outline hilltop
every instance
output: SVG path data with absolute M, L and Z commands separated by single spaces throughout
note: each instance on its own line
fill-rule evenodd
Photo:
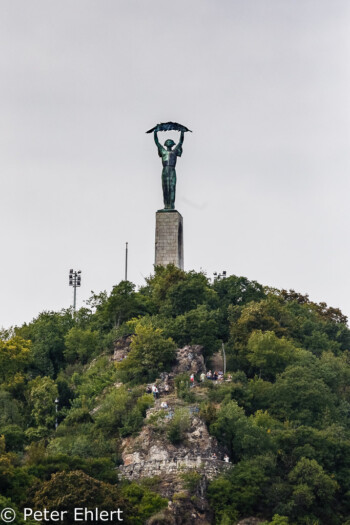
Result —
M 79 311 L 41 312 L 31 323 L 3 330 L 0 345 L 0 507 L 10 506 L 18 511 L 18 523 L 27 523 L 20 516 L 24 506 L 72 511 L 76 506 L 123 511 L 124 523 L 139 525 L 184 524 L 306 524 L 349 525 L 350 505 L 350 329 L 342 312 L 291 290 L 272 289 L 242 277 L 232 276 L 210 282 L 204 273 L 185 272 L 173 266 L 157 267 L 141 289 L 124 280 L 109 293 L 94 294 Z M 226 374 L 221 353 L 222 343 L 226 354 Z

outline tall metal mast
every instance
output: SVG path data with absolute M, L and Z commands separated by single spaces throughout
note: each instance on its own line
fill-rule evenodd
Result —
M 128 242 L 126 242 L 125 259 L 125 281 L 127 281 L 128 264 Z
M 74 291 L 73 300 L 73 307 L 74 313 L 76 310 L 76 288 L 81 286 L 81 271 L 75 271 L 72 269 L 70 269 L 69 276 L 69 286 L 72 286 Z

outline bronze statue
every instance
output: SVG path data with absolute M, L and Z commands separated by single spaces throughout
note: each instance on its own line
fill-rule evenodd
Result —
M 154 139 L 158 150 L 158 154 L 162 159 L 163 168 L 162 173 L 163 201 L 164 199 L 164 210 L 175 210 L 176 178 L 176 171 L 175 169 L 177 158 L 182 155 L 182 146 L 184 139 L 184 131 L 191 131 L 183 125 L 171 122 L 162 124 L 159 124 L 147 132 L 148 133 L 154 132 Z M 164 146 L 159 143 L 157 131 L 166 131 L 168 130 L 177 130 L 181 132 L 179 142 L 175 147 L 175 143 L 173 140 L 169 139 L 165 141 Z

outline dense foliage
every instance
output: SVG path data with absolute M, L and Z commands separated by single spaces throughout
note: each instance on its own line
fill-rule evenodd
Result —
M 83 500 L 92 506 L 103 505 L 107 509 L 117 505 L 125 509 L 125 522 L 140 525 L 167 505 L 167 501 L 141 484 L 120 482 L 115 470 L 120 462 L 120 440 L 141 431 L 147 408 L 152 407 L 153 397 L 145 392 L 145 385 L 173 366 L 176 348 L 188 344 L 201 344 L 208 365 L 213 354 L 225 343 L 227 364 L 232 380 L 218 385 L 204 384 L 199 402 L 202 418 L 236 466 L 211 482 L 207 494 L 217 524 L 231 524 L 248 515 L 261 517 L 271 524 L 350 524 L 350 381 L 350 333 L 345 316 L 337 309 L 310 301 L 309 297 L 292 291 L 269 289 L 243 277 L 232 276 L 210 282 L 203 273 L 187 272 L 169 266 L 158 268 L 138 292 L 131 282 L 122 281 L 109 293 L 94 294 L 80 311 L 44 312 L 28 324 L 1 331 L 0 345 L 0 505 L 20 508 L 29 503 L 35 507 L 65 505 L 71 506 Z M 181 442 L 189 422 L 186 408 L 176 411 L 166 436 L 173 445 Z M 110 358 L 115 340 L 131 335 L 129 356 L 115 365 Z M 184 377 L 178 376 L 176 382 L 177 394 L 184 401 L 196 401 Z

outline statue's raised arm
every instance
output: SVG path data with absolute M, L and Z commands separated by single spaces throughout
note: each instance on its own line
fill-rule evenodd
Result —
M 182 146 L 184 139 L 184 132 L 182 129 L 181 132 L 179 144 L 180 145 Z
M 154 140 L 156 145 L 158 149 L 158 155 L 161 157 L 163 157 L 164 152 L 166 151 L 162 144 L 160 144 L 158 137 L 157 131 L 155 129 L 154 134 Z
M 181 157 L 182 153 L 182 145 L 184 141 L 184 131 L 181 131 L 180 139 L 178 143 L 174 149 L 174 154 L 175 152 L 177 156 Z
M 160 145 L 161 147 L 158 137 L 157 130 L 154 130 L 154 140 L 157 147 L 159 148 Z

